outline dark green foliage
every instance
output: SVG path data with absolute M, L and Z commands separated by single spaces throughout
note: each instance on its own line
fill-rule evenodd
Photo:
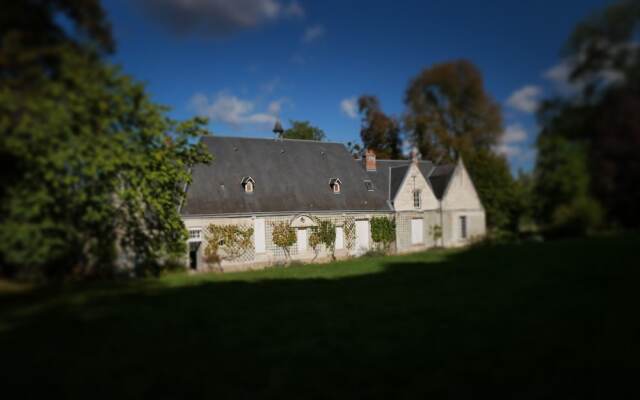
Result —
M 481 149 L 468 155 L 464 160 L 467 169 L 484 207 L 486 212 L 487 224 L 491 228 L 517 231 L 519 216 L 523 208 L 523 199 L 518 191 L 507 161 L 504 157 L 489 150 Z
M 396 236 L 396 228 L 395 219 L 381 216 L 379 217 L 373 217 L 370 219 L 371 233 L 372 240 L 381 247 L 384 252 L 388 252 L 392 243 L 395 242 Z
M 384 159 L 400 159 L 402 156 L 402 141 L 400 123 L 395 117 L 386 115 L 382 110 L 379 101 L 377 97 L 369 95 L 362 95 L 358 100 L 359 112 L 363 115 L 360 136 L 365 149 L 373 150 L 376 154 L 377 158 Z
M 607 221 L 611 224 L 631 228 L 640 227 L 640 212 L 637 206 L 640 202 L 640 158 L 640 116 L 637 111 L 640 106 L 640 48 L 637 44 L 637 33 L 640 26 L 640 0 L 616 2 L 579 24 L 568 41 L 564 55 L 571 69 L 571 83 L 582 89 L 569 97 L 547 100 L 538 115 L 543 128 L 538 143 L 538 157 L 542 160 L 536 167 L 539 200 L 543 202 L 540 212 L 543 222 L 549 222 L 556 206 L 567 210 L 571 203 L 587 204 L 596 201 L 604 207 Z M 571 170 L 568 176 L 563 178 L 561 170 Z M 559 169 L 553 163 L 558 161 Z
M 334 254 L 335 250 L 336 230 L 336 225 L 330 220 L 316 219 L 317 226 L 313 227 L 311 235 L 313 236 L 313 242 L 324 245 L 327 250 L 331 255 L 332 259 L 336 259 Z
M 203 147 L 193 144 L 195 138 L 206 133 L 202 118 L 179 123 L 164 116 L 167 109 L 151 102 L 143 86 L 100 60 L 98 54 L 81 41 L 69 36 L 57 24 L 55 10 L 64 11 L 79 30 L 108 49 L 110 40 L 106 23 L 92 20 L 102 15 L 96 2 L 56 1 L 51 2 L 31 1 L 28 6 L 36 15 L 20 16 L 27 2 L 18 2 L 8 10 L 13 13 L 1 26 L 4 46 L 1 60 L 20 60 L 20 65 L 1 63 L 0 68 L 0 156 L 9 168 L 3 169 L 0 197 L 0 255 L 6 272 L 22 275 L 66 276 L 70 273 L 97 275 L 113 274 L 115 266 L 134 268 L 138 271 L 154 270 L 176 254 L 183 254 L 186 233 L 178 212 L 184 189 L 190 178 L 189 166 L 210 159 Z M 39 29 L 36 33 L 27 30 L 33 23 L 32 18 L 38 21 Z
M 322 141 L 326 139 L 324 131 L 317 127 L 311 125 L 309 121 L 302 121 L 290 120 L 291 127 L 282 133 L 282 138 L 289 139 L 312 140 L 318 141 Z
M 640 357 L 637 283 L 640 279 L 640 237 L 632 236 L 494 246 L 464 251 L 432 251 L 402 256 L 357 259 L 322 265 L 308 265 L 236 274 L 174 275 L 156 279 L 89 284 L 17 294 L 0 294 L 0 346 L 2 357 L 0 383 L 5 393 L 20 393 L 24 398 L 61 397 L 69 399 L 104 398 L 296 398 L 311 392 L 314 398 L 403 398 L 508 398 L 625 399 L 637 391 L 637 362 Z

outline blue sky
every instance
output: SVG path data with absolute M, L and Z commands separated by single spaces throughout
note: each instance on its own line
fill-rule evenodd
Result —
M 502 105 L 505 124 L 504 140 L 497 150 L 507 155 L 514 171 L 519 168 L 530 170 L 535 159 L 533 144 L 537 131 L 533 110 L 540 98 L 572 89 L 565 82 L 566 70 L 560 53 L 564 42 L 577 22 L 606 5 L 604 0 L 479 1 L 475 0 L 420 1 L 188 0 L 105 0 L 104 4 L 112 24 L 118 47 L 113 59 L 127 72 L 146 84 L 155 101 L 172 107 L 171 116 L 183 119 L 200 113 L 211 118 L 210 129 L 217 135 L 272 137 L 273 119 L 280 118 L 287 127 L 289 119 L 308 120 L 323 129 L 331 141 L 359 141 L 360 119 L 354 112 L 354 99 L 364 93 L 378 96 L 386 113 L 401 115 L 404 110 L 403 97 L 408 81 L 423 69 L 436 63 L 463 58 L 470 60 L 482 70 L 487 91 Z

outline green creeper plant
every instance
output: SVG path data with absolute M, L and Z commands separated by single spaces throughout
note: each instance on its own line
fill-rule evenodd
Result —
M 274 244 L 282 249 L 284 253 L 287 260 L 290 260 L 290 247 L 296 243 L 296 234 L 295 229 L 290 226 L 288 222 L 284 221 L 276 223 L 272 223 L 272 239 Z
M 205 231 L 205 238 L 206 246 L 204 250 L 204 257 L 209 267 L 216 263 L 219 267 L 223 260 L 235 260 L 243 256 L 252 247 L 253 228 L 235 225 L 231 224 L 227 225 L 218 225 L 210 224 Z
M 372 240 L 385 252 L 389 251 L 392 243 L 395 241 L 396 229 L 395 219 L 382 216 L 378 217 L 372 217 L 370 221 Z

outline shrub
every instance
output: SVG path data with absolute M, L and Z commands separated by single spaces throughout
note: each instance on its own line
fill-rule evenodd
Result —
M 443 235 L 442 226 L 437 224 L 435 224 L 430 226 L 429 231 L 432 238 L 435 246 L 437 246 L 441 238 L 442 240 Z
M 391 244 L 395 241 L 396 231 L 395 219 L 384 217 L 372 217 L 370 221 L 372 240 L 380 247 L 382 247 L 383 252 L 388 252 Z
M 552 236 L 582 236 L 599 228 L 602 224 L 604 214 L 602 208 L 598 202 L 585 196 L 576 198 L 569 204 L 559 206 L 553 211 L 552 223 L 550 232 Z

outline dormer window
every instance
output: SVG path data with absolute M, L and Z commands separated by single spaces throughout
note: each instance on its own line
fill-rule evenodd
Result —
M 243 177 L 241 183 L 244 189 L 245 193 L 253 193 L 255 185 L 255 182 L 253 178 L 249 176 L 250 177 Z
M 367 191 L 374 191 L 374 186 L 372 181 L 370 180 L 364 180 L 365 188 L 366 186 Z
M 341 192 L 341 182 L 339 178 L 331 178 L 329 181 L 330 188 L 332 189 L 333 193 L 338 194 Z

